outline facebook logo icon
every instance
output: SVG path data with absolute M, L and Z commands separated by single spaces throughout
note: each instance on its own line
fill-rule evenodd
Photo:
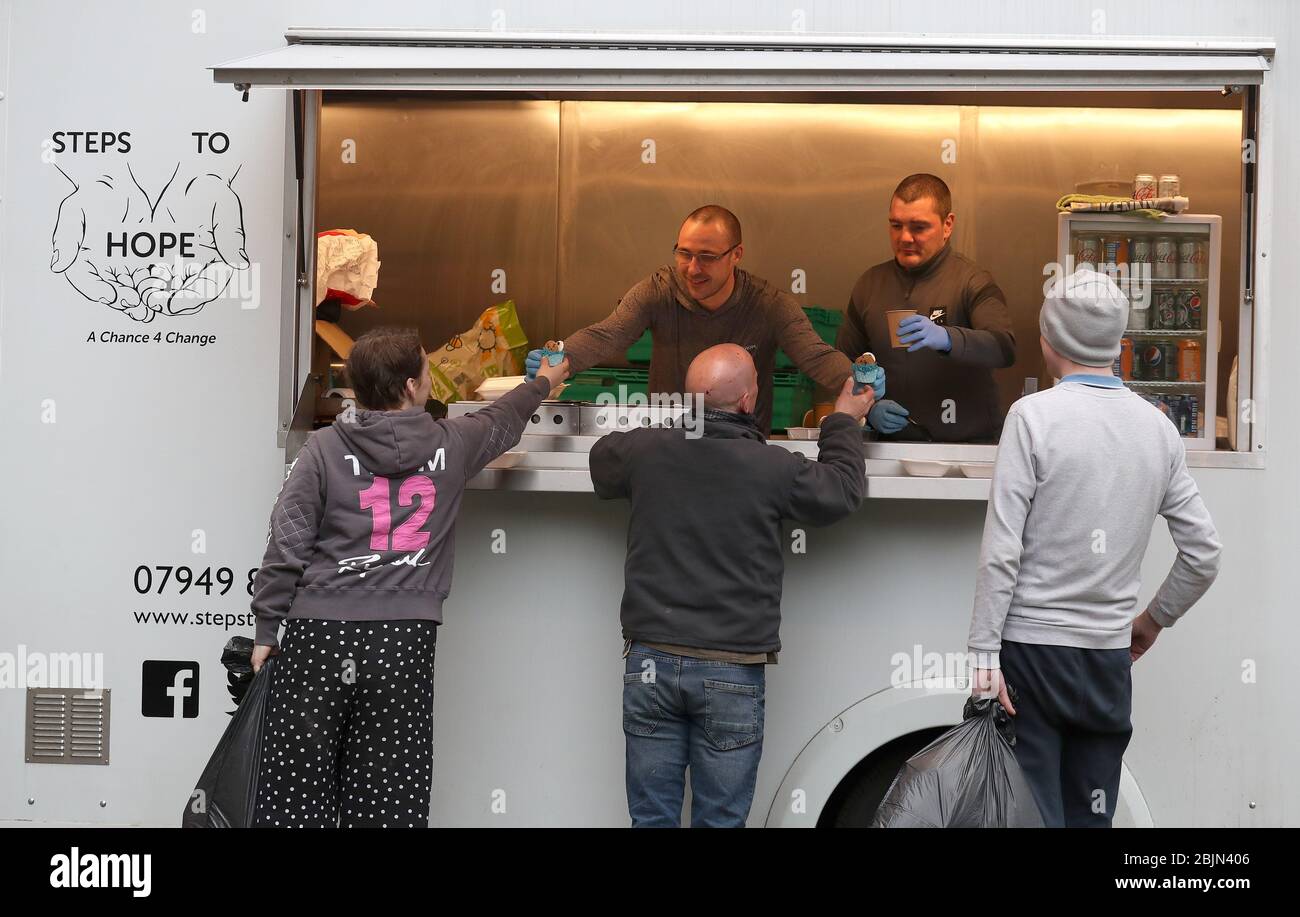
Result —
M 194 718 L 198 716 L 199 702 L 199 664 L 194 661 L 173 661 L 145 660 L 142 667 L 142 714 L 147 717 Z

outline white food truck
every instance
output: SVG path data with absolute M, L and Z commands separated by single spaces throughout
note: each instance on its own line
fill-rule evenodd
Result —
M 280 481 L 306 435 L 337 412 L 337 355 L 317 332 L 316 234 L 352 228 L 377 240 L 380 265 L 373 306 L 342 314 L 336 324 L 352 338 L 377 324 L 416 324 L 430 350 L 460 335 L 486 307 L 511 300 L 533 347 L 604 317 L 630 285 L 665 262 L 679 219 L 701 203 L 724 202 L 745 221 L 748 269 L 787 289 L 810 311 L 842 312 L 856 276 L 890 257 L 885 220 L 891 188 L 909 172 L 935 172 L 954 189 L 954 247 L 992 271 L 1005 293 L 1017 340 L 1016 364 L 995 374 L 1004 403 L 1051 383 L 1036 347 L 1044 271 L 1075 246 L 1056 211 L 1060 196 L 1130 187 L 1137 173 L 1177 174 L 1212 268 L 1187 287 L 1204 301 L 1200 326 L 1134 332 L 1138 348 L 1194 339 L 1202 360 L 1197 378 L 1130 379 L 1187 424 L 1188 460 L 1226 548 L 1212 591 L 1134 667 L 1134 735 L 1126 756 L 1116 825 L 1279 826 L 1300 823 L 1300 707 L 1284 678 L 1300 636 L 1292 565 L 1300 558 L 1299 366 L 1300 186 L 1294 106 L 1300 75 L 1287 51 L 1300 37 L 1300 7 L 1264 0 L 1188 5 L 1140 1 L 1089 13 L 1064 0 L 1030 4 L 299 3 L 292 0 L 221 0 L 208 4 L 0 0 L 0 478 L 8 487 L 0 522 L 0 824 L 173 826 L 234 707 L 220 653 L 230 636 L 253 634 L 248 592 Z M 433 825 L 625 825 L 619 610 L 628 507 L 595 499 L 586 467 L 593 431 L 538 421 L 513 467 L 486 470 L 471 484 L 458 525 L 455 584 L 440 628 L 434 722 Z M 995 443 L 868 442 L 865 505 L 833 528 L 788 531 L 781 654 L 767 676 L 766 738 L 751 826 L 864 825 L 903 759 L 962 718 L 965 644 L 989 480 L 956 470 L 993 461 Z M 1163 522 L 1157 522 L 1143 569 L 1146 602 L 1175 556 Z M 946 477 L 909 475 L 911 461 L 948 462 Z M 815 443 L 785 438 L 778 422 L 774 442 L 815 455 Z M 1125 224 L 1097 218 L 1083 227 L 1102 236 Z

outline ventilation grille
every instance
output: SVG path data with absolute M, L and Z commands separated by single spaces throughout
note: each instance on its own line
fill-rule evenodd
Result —
M 25 746 L 27 763 L 108 765 L 109 761 L 110 690 L 89 692 L 82 688 L 57 689 L 47 688 L 29 688 L 27 695 Z

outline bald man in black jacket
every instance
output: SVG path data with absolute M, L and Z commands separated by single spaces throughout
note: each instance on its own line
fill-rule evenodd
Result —
M 865 496 L 865 459 L 860 422 L 874 402 L 872 388 L 854 396 L 851 376 L 821 427 L 817 460 L 767 442 L 752 413 L 758 394 L 757 372 L 750 354 L 735 344 L 721 344 L 702 352 L 688 367 L 686 390 L 704 397 L 703 435 L 692 439 L 683 428 L 641 429 L 604 435 L 590 451 L 590 472 L 600 499 L 628 498 L 632 505 L 621 616 L 625 644 L 624 725 L 627 747 L 627 794 L 633 826 L 680 826 L 686 765 L 692 768 L 692 826 L 744 826 L 752 801 L 762 743 L 765 663 L 774 662 L 778 649 L 783 568 L 782 520 L 825 526 L 852 513 Z

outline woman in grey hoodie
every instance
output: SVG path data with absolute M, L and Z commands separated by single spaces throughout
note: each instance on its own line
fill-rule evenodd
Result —
M 252 608 L 258 619 L 253 662 L 257 670 L 272 653 L 282 656 L 273 670 L 254 820 L 257 825 L 315 827 L 352 826 L 423 827 L 428 825 L 431 786 L 434 649 L 442 604 L 451 588 L 455 523 L 466 481 L 518 442 L 528 419 L 568 370 L 568 362 L 543 366 L 537 377 L 471 415 L 437 421 L 423 409 L 432 387 L 426 357 L 414 328 L 378 328 L 359 337 L 348 359 L 348 373 L 360 409 L 311 435 L 291 467 L 272 514 L 266 552 L 254 582 Z

